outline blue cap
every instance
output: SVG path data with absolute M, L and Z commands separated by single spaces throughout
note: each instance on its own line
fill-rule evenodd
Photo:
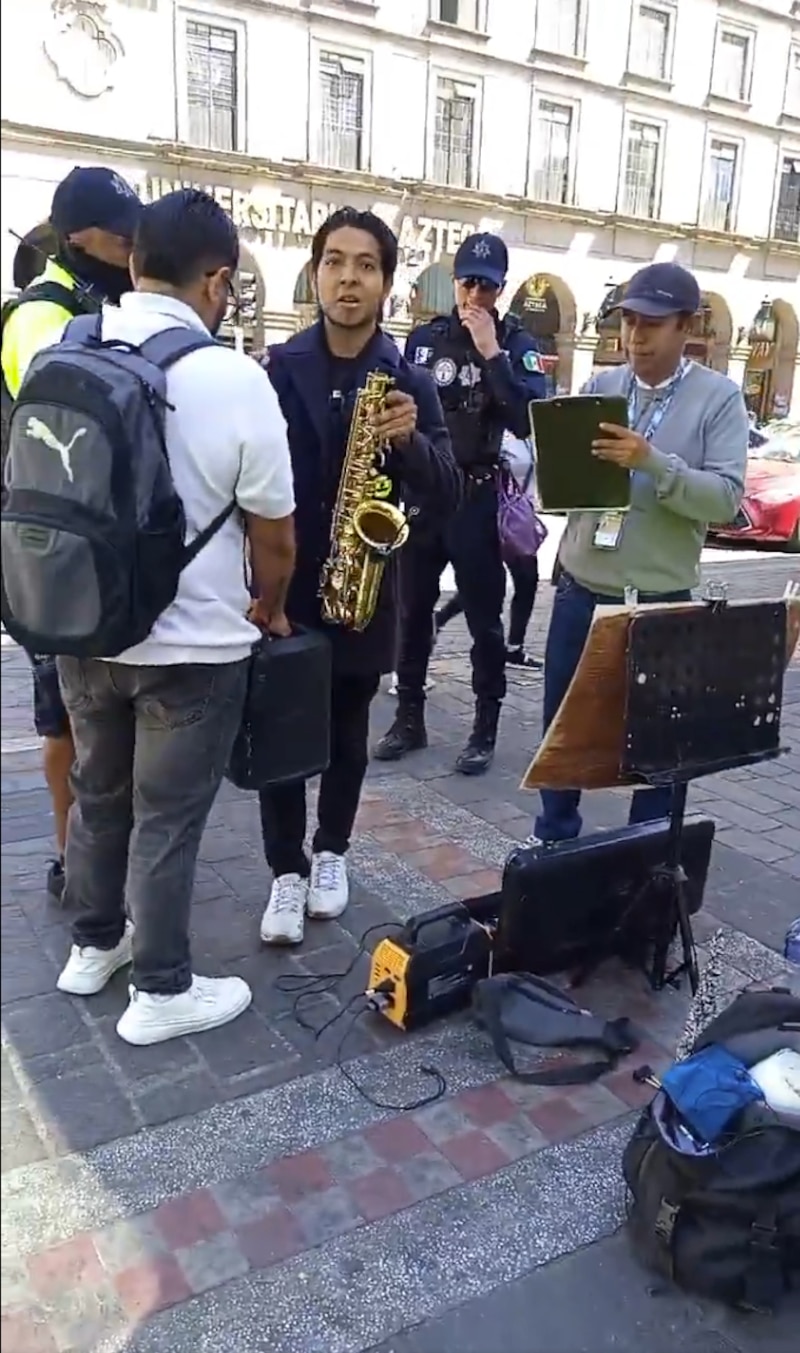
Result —
M 694 276 L 680 265 L 665 262 L 651 264 L 638 271 L 628 282 L 621 298 L 613 308 L 626 310 L 653 318 L 661 318 L 683 312 L 693 314 L 700 308 L 701 300 L 700 288 Z
M 59 235 L 67 236 L 93 227 L 132 240 L 142 209 L 142 204 L 134 189 L 114 171 L 101 167 L 75 167 L 57 187 L 53 197 L 50 220 Z
M 458 248 L 454 262 L 454 278 L 459 279 L 475 278 L 486 281 L 499 288 L 504 285 L 508 268 L 508 253 L 505 243 L 498 235 L 482 232 L 467 237 Z

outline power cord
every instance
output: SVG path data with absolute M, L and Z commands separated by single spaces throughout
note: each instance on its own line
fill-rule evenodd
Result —
M 351 1016 L 339 1040 L 334 1056 L 334 1064 L 344 1079 L 373 1107 L 394 1112 L 412 1112 L 438 1101 L 446 1094 L 448 1086 L 444 1076 L 434 1067 L 421 1064 L 418 1068 L 420 1074 L 436 1081 L 435 1089 L 415 1100 L 402 1103 L 391 1102 L 372 1095 L 345 1065 L 345 1045 L 365 1013 L 381 1008 L 376 998 L 385 994 L 379 987 L 372 997 L 362 992 L 355 993 L 334 1015 L 318 1027 L 303 1015 L 303 1006 L 309 999 L 332 993 L 354 970 L 358 961 L 366 952 L 365 943 L 369 936 L 379 930 L 403 930 L 403 923 L 390 921 L 374 924 L 361 934 L 354 957 L 343 971 L 312 974 L 284 974 L 276 979 L 276 989 L 295 996 L 292 1008 L 292 1014 L 299 1027 L 313 1034 L 315 1042 L 345 1015 Z

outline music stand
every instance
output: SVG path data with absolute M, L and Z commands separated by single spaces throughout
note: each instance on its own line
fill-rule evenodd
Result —
M 657 991 L 687 973 L 693 995 L 699 980 L 696 951 L 686 893 L 687 877 L 682 865 L 682 835 L 689 781 L 723 771 L 754 765 L 782 754 L 780 727 L 787 638 L 787 609 L 784 601 L 728 605 L 723 591 L 708 590 L 703 608 L 644 611 L 632 617 L 628 639 L 623 773 L 641 785 L 671 788 L 671 811 L 666 858 L 645 884 L 645 894 L 656 903 L 653 913 L 664 918 L 653 948 L 650 982 Z M 676 932 L 680 934 L 684 961 L 667 973 L 669 947 Z

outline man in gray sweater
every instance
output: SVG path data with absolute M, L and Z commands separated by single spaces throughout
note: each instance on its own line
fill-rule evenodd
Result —
M 597 456 L 632 470 L 632 502 L 627 514 L 580 512 L 570 514 L 559 552 L 560 571 L 546 646 L 544 684 L 544 726 L 546 730 L 558 711 L 579 661 L 597 604 L 621 604 L 627 588 L 635 589 L 640 603 L 686 601 L 698 580 L 699 562 L 708 524 L 732 521 L 742 498 L 748 446 L 748 418 L 741 389 L 725 375 L 687 360 L 684 355 L 693 316 L 700 306 L 700 289 L 692 274 L 674 263 L 655 263 L 642 269 L 629 281 L 622 300 L 622 339 L 628 363 L 593 375 L 583 392 L 627 396 L 629 428 L 604 424 L 593 449 Z M 542 810 L 533 829 L 537 840 L 551 842 L 575 838 L 582 828 L 578 791 L 541 791 Z M 634 792 L 629 821 L 643 823 L 669 814 L 669 789 L 647 789 Z

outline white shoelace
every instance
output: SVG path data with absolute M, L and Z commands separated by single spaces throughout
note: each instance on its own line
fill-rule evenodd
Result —
M 315 862 L 315 874 L 314 881 L 316 886 L 323 890 L 335 890 L 341 885 L 343 870 L 343 861 L 336 857 L 323 857 Z
M 271 909 L 276 913 L 299 910 L 303 904 L 302 885 L 295 880 L 285 876 L 277 880 L 277 884 L 271 900 Z

